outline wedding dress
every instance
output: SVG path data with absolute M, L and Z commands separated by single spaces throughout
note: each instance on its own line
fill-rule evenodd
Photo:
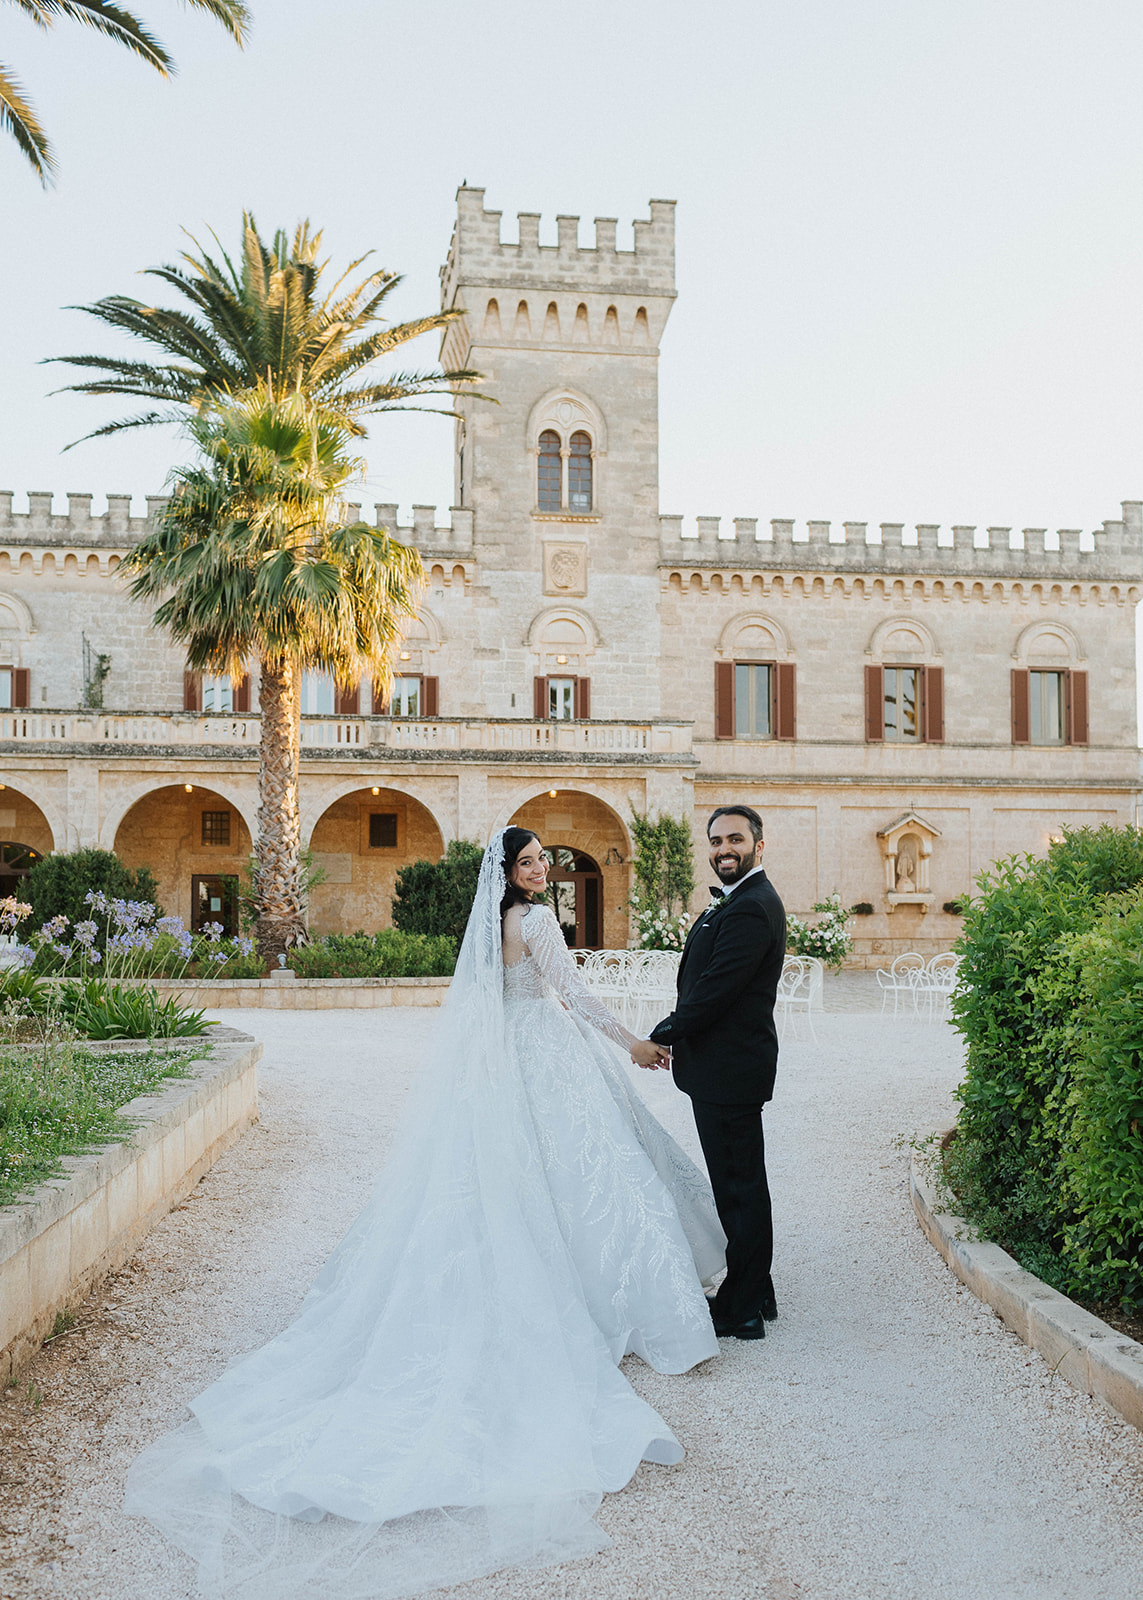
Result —
M 669 1426 L 631 1389 L 617 1362 L 634 1351 L 660 1372 L 679 1373 L 719 1352 L 701 1285 L 722 1269 L 725 1242 L 707 1182 L 634 1094 L 614 1045 L 631 1039 L 583 985 L 553 913 L 545 907 L 511 908 L 501 929 L 502 835 L 484 853 L 478 892 L 446 1003 L 372 1198 L 320 1274 L 292 1325 L 260 1349 L 239 1359 L 189 1407 L 194 1418 L 143 1451 L 128 1476 L 127 1510 L 147 1517 L 198 1562 L 202 1591 L 253 1600 L 394 1600 L 513 1565 L 543 1565 L 591 1553 L 609 1542 L 592 1518 L 603 1493 L 623 1487 L 642 1459 L 671 1465 L 683 1452 Z

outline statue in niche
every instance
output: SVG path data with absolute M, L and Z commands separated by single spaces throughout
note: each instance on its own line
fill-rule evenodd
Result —
M 895 889 L 898 894 L 912 894 L 917 892 L 917 841 L 913 835 L 907 833 L 899 840 L 896 861 Z

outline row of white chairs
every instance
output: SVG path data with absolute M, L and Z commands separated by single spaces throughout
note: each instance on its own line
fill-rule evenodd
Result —
M 916 1017 L 925 1016 L 928 1021 L 945 1020 L 948 1015 L 950 998 L 958 981 L 959 957 L 951 950 L 934 956 L 927 961 L 919 952 L 907 952 L 895 958 L 888 969 L 879 969 L 875 975 L 882 990 L 882 1015 L 892 998 L 894 1018 L 901 1012 Z
M 675 998 L 679 954 L 675 952 L 654 952 L 623 950 L 576 950 L 572 950 L 587 988 L 617 1014 L 625 1027 L 640 1038 L 672 1009 Z M 811 1012 L 822 1008 L 823 963 L 818 959 L 786 956 L 774 1007 L 782 1038 L 789 1024 L 799 1038 L 803 1019 L 808 1037 L 816 1042 Z

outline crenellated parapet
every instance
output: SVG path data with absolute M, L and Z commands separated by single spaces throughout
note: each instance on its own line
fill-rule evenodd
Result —
M 675 515 L 660 515 L 660 564 L 696 568 L 729 566 L 757 570 L 951 576 L 975 579 L 1064 578 L 1137 581 L 1143 574 L 1143 501 L 1124 501 L 1120 519 L 1108 520 L 1088 535 L 1078 529 L 1009 528 L 919 524 L 910 530 L 902 523 L 828 522 L 737 518 L 725 524 L 719 517 L 698 517 L 692 524 Z
M 539 239 L 540 214 L 518 213 L 518 243 L 501 240 L 501 212 L 484 210 L 484 189 L 463 187 L 457 193 L 457 218 L 446 262 L 441 268 L 442 304 L 452 306 L 459 283 L 550 289 L 590 289 L 600 293 L 623 295 L 675 296 L 675 201 L 650 200 L 650 218 L 634 220 L 634 250 L 626 251 L 616 247 L 616 218 L 595 218 L 595 245 L 582 248 L 578 242 L 578 216 L 557 216 L 557 244 L 541 245 Z
M 105 512 L 92 514 L 93 495 L 69 493 L 66 497 L 69 510 L 64 514 L 54 513 L 52 492 L 32 491 L 28 493 L 28 512 L 13 512 L 13 491 L 0 491 L 0 545 L 125 550 L 137 543 L 167 502 L 165 495 L 146 495 L 146 516 L 131 516 L 132 497 L 127 494 L 107 494 Z

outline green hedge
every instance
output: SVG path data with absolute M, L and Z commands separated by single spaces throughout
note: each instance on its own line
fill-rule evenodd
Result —
M 31 903 L 32 911 L 27 926 L 35 932 L 55 916 L 65 915 L 72 924 L 91 918 L 91 910 L 84 897 L 90 891 L 101 891 L 110 898 L 149 903 L 156 906 L 158 915 L 163 915 L 158 900 L 158 886 L 149 868 L 130 869 L 112 852 L 88 847 L 79 851 L 41 856 L 20 888 L 17 898 Z
M 345 935 L 335 934 L 317 938 L 310 944 L 289 951 L 289 964 L 299 978 L 328 978 L 450 976 L 454 972 L 457 950 L 456 939 L 446 935 L 430 935 L 387 929 L 371 935 L 361 932 Z
M 434 936 L 447 935 L 459 947 L 475 897 L 483 853 L 481 847 L 467 840 L 452 840 L 440 861 L 417 860 L 398 870 L 392 906 L 394 928 L 405 932 Z
M 1019 857 L 1001 863 L 980 881 L 978 895 L 967 907 L 960 941 L 961 983 L 953 1002 L 954 1017 L 968 1044 L 957 1136 L 947 1155 L 947 1173 L 963 1209 L 984 1234 L 1005 1246 L 1029 1269 L 1065 1292 L 1090 1301 L 1116 1301 L 1133 1310 L 1143 1301 L 1143 831 L 1105 827 L 1067 832 L 1045 858 Z

